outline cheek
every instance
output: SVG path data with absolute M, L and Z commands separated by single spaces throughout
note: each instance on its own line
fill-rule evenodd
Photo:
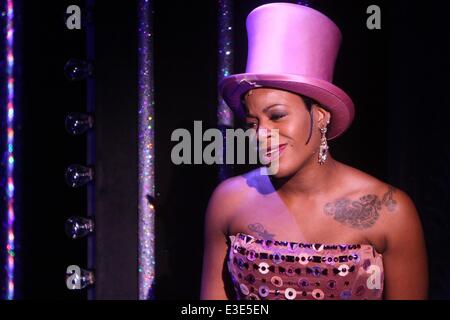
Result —
M 297 117 L 296 121 L 293 121 L 288 124 L 285 129 L 286 134 L 292 141 L 296 147 L 306 147 L 305 144 L 309 136 L 311 123 L 310 122 L 309 114 L 307 114 L 307 117 Z

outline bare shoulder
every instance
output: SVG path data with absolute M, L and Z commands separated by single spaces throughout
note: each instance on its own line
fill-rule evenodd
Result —
M 211 201 L 218 202 L 223 204 L 227 203 L 230 207 L 231 206 L 238 203 L 244 195 L 247 188 L 243 174 L 239 176 L 232 177 L 223 181 L 216 187 L 211 196 Z
M 392 234 L 398 236 L 412 230 L 418 231 L 420 228 L 420 219 L 415 204 L 409 195 L 404 191 L 394 186 L 364 172 L 347 166 L 346 170 L 349 172 L 350 180 L 356 188 L 352 192 L 355 196 L 351 198 L 361 200 L 361 202 L 370 203 L 380 214 L 377 223 L 380 228 L 383 232 L 386 238 L 392 238 Z
M 235 176 L 222 181 L 214 190 L 209 200 L 208 206 L 205 219 L 207 225 L 213 226 L 218 229 L 225 235 L 229 232 L 227 229 L 231 218 L 242 203 L 247 189 L 245 180 L 243 176 Z
M 420 216 L 414 202 L 408 194 L 404 191 L 391 185 L 386 185 L 381 203 L 386 206 L 386 213 L 383 217 L 383 225 L 387 242 L 387 248 L 392 247 L 395 245 L 405 245 L 422 242 L 424 238 Z
M 274 192 L 273 187 L 267 175 L 261 174 L 261 170 L 258 168 L 243 174 L 229 178 L 223 181 L 216 187 L 211 196 L 208 206 L 207 219 L 211 220 L 215 219 L 217 223 L 220 227 L 224 234 L 228 234 L 228 228 L 231 222 L 236 215 L 242 214 L 249 205 L 258 201 L 262 194 L 268 194 Z
M 383 263 L 385 279 L 384 299 L 426 299 L 428 287 L 428 265 L 425 239 L 420 216 L 412 199 L 406 192 L 392 185 L 379 180 L 364 173 L 355 171 L 355 176 L 350 175 L 355 181 L 359 181 L 363 194 L 356 203 L 356 207 L 361 208 L 360 217 L 372 216 L 376 218 L 372 228 L 366 230 L 373 240 L 378 252 L 383 253 Z

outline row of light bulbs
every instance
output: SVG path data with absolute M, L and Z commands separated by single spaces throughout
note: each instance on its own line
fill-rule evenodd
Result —
M 81 290 L 93 285 L 95 281 L 94 272 L 90 270 L 83 269 L 76 265 L 72 265 L 66 268 L 66 284 L 68 289 L 73 290 Z M 72 239 L 81 239 L 93 234 L 95 227 L 94 219 L 79 216 L 74 216 L 67 219 L 65 226 L 65 233 Z M 77 164 L 73 164 L 68 167 L 65 172 L 65 179 L 67 184 L 73 188 L 79 188 L 85 186 L 94 179 L 94 168 Z M 72 135 L 81 135 L 92 129 L 94 125 L 94 118 L 92 114 L 73 112 L 68 114 L 65 120 L 65 126 L 68 133 Z M 64 69 L 66 77 L 71 81 L 77 81 L 84 80 L 92 75 L 93 70 L 92 63 L 83 60 L 75 59 L 70 59 L 66 64 Z

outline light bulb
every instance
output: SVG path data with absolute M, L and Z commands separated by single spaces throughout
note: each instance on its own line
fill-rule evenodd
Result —
M 94 221 L 91 219 L 80 217 L 75 216 L 70 218 L 66 221 L 65 227 L 66 233 L 70 238 L 75 239 L 79 239 L 87 236 L 93 232 L 94 230 Z
M 65 124 L 67 132 L 68 132 L 73 135 L 79 135 L 84 133 L 93 127 L 94 120 L 92 115 L 83 113 L 72 112 L 66 117 Z
M 64 68 L 64 71 L 67 78 L 72 81 L 78 81 L 86 79 L 88 77 L 92 76 L 93 72 L 93 65 L 89 62 L 84 60 L 76 59 L 69 59 Z
M 66 171 L 65 176 L 67 184 L 71 187 L 76 188 L 81 187 L 93 180 L 94 172 L 93 168 L 89 167 L 82 166 L 82 165 L 75 164 L 70 166 L 66 169 Z
M 66 274 L 66 285 L 69 290 L 81 290 L 93 285 L 95 282 L 94 272 L 90 270 L 83 269 L 76 265 L 72 265 L 67 267 Z

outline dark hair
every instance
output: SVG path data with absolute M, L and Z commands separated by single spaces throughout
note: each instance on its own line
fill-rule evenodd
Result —
M 322 105 L 315 100 L 306 96 L 299 94 L 298 95 L 303 101 L 310 115 L 310 126 L 309 135 L 307 140 L 305 144 L 306 145 L 308 144 L 311 138 L 312 134 L 313 122 L 313 118 L 312 107 L 314 104 L 318 105 L 322 107 Z

